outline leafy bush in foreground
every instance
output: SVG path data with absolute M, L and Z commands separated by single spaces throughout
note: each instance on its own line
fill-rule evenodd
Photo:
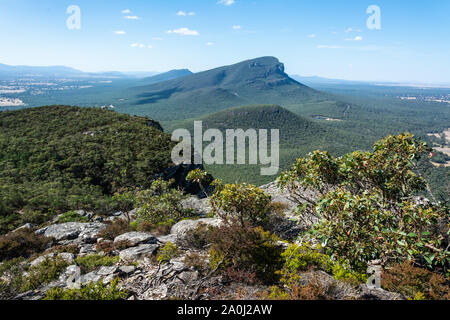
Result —
M 336 280 L 342 280 L 354 284 L 359 284 L 367 281 L 368 275 L 364 273 L 358 273 L 351 270 L 345 263 L 341 263 L 333 260 L 332 258 L 321 252 L 320 246 L 313 248 L 310 244 L 306 243 L 302 245 L 292 244 L 281 255 L 284 262 L 283 266 L 280 271 L 276 272 L 280 275 L 280 284 L 287 290 L 292 291 L 298 286 L 298 282 L 300 279 L 300 273 L 312 270 L 321 270 L 333 275 Z
M 332 157 L 329 153 L 317 151 L 304 158 L 298 159 L 290 171 L 282 174 L 279 179 L 279 184 L 290 191 L 299 203 L 299 213 L 304 222 L 314 224 L 313 235 L 321 241 L 327 254 L 345 259 L 355 270 L 364 271 L 370 260 L 381 259 L 383 264 L 399 262 L 409 259 L 423 259 L 429 268 L 447 268 L 449 256 L 449 252 L 443 244 L 444 236 L 431 231 L 438 223 L 448 215 L 447 209 L 439 205 L 421 206 L 415 205 L 412 198 L 415 193 L 426 189 L 427 184 L 415 171 L 418 160 L 429 150 L 424 143 L 418 142 L 410 133 L 397 136 L 389 136 L 375 143 L 373 152 L 355 152 L 339 158 Z
M 159 251 L 157 255 L 157 260 L 159 263 L 163 263 L 168 262 L 172 259 L 178 256 L 180 252 L 177 246 L 171 242 L 167 242 Z
M 104 300 L 125 300 L 128 294 L 127 291 L 118 288 L 118 279 L 114 279 L 111 283 L 109 287 L 101 281 L 97 283 L 92 283 L 92 282 L 87 285 L 83 286 L 79 289 L 68 289 L 64 290 L 60 288 L 56 288 L 49 290 L 43 300 L 82 300 L 86 301 L 91 300 L 97 301 Z
M 171 220 L 177 222 L 185 218 L 191 217 L 193 215 L 192 211 L 184 209 L 180 202 L 184 197 L 183 192 L 177 189 L 171 188 L 173 181 L 166 181 L 159 179 L 152 183 L 150 189 L 138 192 L 136 198 L 136 207 L 138 207 L 137 216 L 141 220 L 155 224 L 167 222 Z
M 229 277 L 239 281 L 250 282 L 275 283 L 278 279 L 276 272 L 281 266 L 281 254 L 282 250 L 278 243 L 278 238 L 259 227 L 254 229 L 247 223 L 243 226 L 236 224 L 226 225 L 212 230 L 209 235 L 210 251 L 210 265 L 211 269 L 218 269 L 225 270 Z
M 228 184 L 223 186 L 219 183 L 216 182 L 216 190 L 210 199 L 213 208 L 213 212 L 224 220 L 229 222 L 231 221 L 240 223 L 242 227 L 247 222 L 248 222 L 254 225 L 259 225 L 266 220 L 271 211 L 270 209 L 271 197 L 255 186 L 246 184 Z

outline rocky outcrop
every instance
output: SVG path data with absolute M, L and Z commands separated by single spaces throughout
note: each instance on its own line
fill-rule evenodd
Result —
M 180 238 L 186 235 L 186 233 L 195 229 L 201 224 L 204 224 L 208 226 L 219 227 L 222 223 L 223 222 L 219 219 L 211 218 L 203 218 L 205 219 L 191 220 L 185 220 L 178 223 L 173 226 L 171 230 L 171 235 L 175 235 L 179 238 Z
M 129 232 L 131 233 L 126 233 L 119 236 L 114 239 L 114 243 L 123 242 L 128 242 L 129 246 L 133 247 L 142 244 L 153 244 L 157 243 L 157 238 L 152 235 L 148 233 L 136 232 Z
M 34 290 L 17 295 L 16 300 L 33 300 L 42 299 L 48 290 L 57 287 L 65 289 L 72 287 L 72 284 L 82 285 L 99 282 L 110 283 L 116 278 L 120 278 L 119 287 L 128 291 L 130 300 L 190 299 L 199 300 L 203 299 L 236 298 L 244 287 L 246 299 L 257 299 L 270 291 L 270 287 L 262 285 L 244 284 L 239 281 L 231 281 L 229 275 L 210 269 L 208 246 L 195 246 L 184 240 L 189 233 L 201 225 L 220 227 L 223 223 L 221 219 L 209 218 L 201 218 L 196 220 L 184 220 L 173 225 L 169 235 L 158 236 L 144 232 L 130 232 L 117 236 L 114 241 L 99 239 L 99 232 L 107 225 L 100 222 L 52 224 L 35 232 L 55 239 L 51 248 L 41 256 L 31 261 L 26 261 L 25 266 L 38 266 L 47 259 L 58 258 L 65 260 L 69 266 L 57 279 Z M 364 300 L 398 300 L 405 299 L 401 295 L 365 285 L 357 285 L 337 280 L 330 274 L 316 269 L 299 274 L 299 285 L 320 289 L 320 296 L 326 299 L 341 300 L 345 299 Z M 297 203 L 291 199 L 289 194 L 279 189 L 274 182 L 261 187 L 267 193 L 272 196 L 272 200 L 282 212 L 273 215 L 265 228 L 278 235 L 283 241 L 277 243 L 284 249 L 297 239 L 303 227 L 299 227 L 298 220 L 296 215 Z M 78 258 L 91 254 L 108 255 L 117 259 L 111 264 L 108 259 L 104 266 L 99 266 L 94 270 L 82 275 Z M 195 197 L 191 197 L 183 201 L 183 207 L 194 209 L 198 216 L 206 216 L 211 210 L 208 200 Z M 158 262 L 156 256 L 160 248 L 170 241 L 178 246 L 177 252 L 169 262 Z M 129 219 L 130 215 L 119 212 L 111 217 L 115 219 Z M 70 251 L 60 253 L 62 249 Z
M 136 273 L 131 277 L 124 281 L 124 286 L 131 294 L 131 300 L 160 300 L 173 298 L 186 299 L 195 299 L 201 296 L 198 294 L 199 288 L 203 283 L 201 277 L 198 271 L 188 267 L 181 261 L 174 259 L 169 262 L 160 266 L 159 268 L 144 268 L 142 273 Z
M 52 225 L 36 231 L 37 234 L 40 234 L 50 238 L 54 238 L 56 241 L 69 240 L 73 240 L 78 239 L 82 241 L 87 243 L 91 242 L 95 243 L 97 238 L 98 233 L 106 226 L 100 223 L 84 223 L 70 222 L 67 223 Z
M 131 262 L 131 263 L 142 260 L 146 258 L 149 258 L 154 255 L 157 251 L 160 245 L 156 244 L 143 244 L 136 247 L 129 248 L 124 250 L 120 251 L 119 257 L 122 262 Z
M 380 288 L 371 288 L 364 284 L 360 286 L 360 294 L 358 298 L 358 299 L 363 300 L 406 300 L 406 299 L 402 294 L 387 291 Z

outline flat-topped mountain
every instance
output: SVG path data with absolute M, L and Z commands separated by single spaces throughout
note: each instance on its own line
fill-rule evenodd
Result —
M 290 78 L 285 72 L 284 65 L 275 57 L 263 57 L 245 61 L 232 65 L 193 74 L 172 80 L 134 88 L 132 90 L 135 95 L 136 106 L 133 110 L 144 114 L 148 114 L 161 120 L 172 120 L 199 116 L 235 106 L 255 104 L 287 104 L 307 102 L 325 98 L 326 94 L 314 90 Z

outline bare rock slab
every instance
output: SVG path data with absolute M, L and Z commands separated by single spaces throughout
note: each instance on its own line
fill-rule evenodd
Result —
M 133 262 L 137 261 L 142 260 L 145 258 L 150 257 L 155 254 L 159 247 L 159 245 L 155 244 L 143 244 L 136 247 L 131 248 L 121 251 L 119 255 L 121 261 L 124 262 Z
M 157 242 L 157 238 L 152 235 L 147 233 L 137 232 L 128 232 L 130 233 L 126 233 L 119 236 L 114 239 L 114 243 L 123 242 L 121 241 L 126 241 L 132 246 L 136 246 L 142 244 L 156 244 Z

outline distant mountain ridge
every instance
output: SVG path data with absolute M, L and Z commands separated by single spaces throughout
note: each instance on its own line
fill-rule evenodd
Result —
M 284 64 L 274 57 L 263 57 L 249 60 L 235 64 L 193 74 L 163 82 L 133 88 L 132 92 L 135 96 L 133 111 L 150 115 L 161 120 L 170 120 L 179 119 L 182 115 L 186 118 L 191 118 L 218 111 L 235 106 L 255 104 L 285 104 L 300 103 L 322 99 L 327 99 L 327 95 L 306 86 L 289 77 L 285 72 Z
M 83 74 L 83 72 L 70 67 L 60 66 L 39 67 L 31 66 L 13 66 L 2 64 L 0 64 L 0 78 L 26 77 L 52 77 L 57 78 L 69 75 L 75 76 L 79 76 Z
M 98 72 L 85 72 L 66 66 L 29 66 L 23 65 L 15 66 L 3 64 L 0 64 L 0 80 L 7 80 L 23 78 L 41 78 L 50 79 L 73 78 L 129 78 L 150 76 L 156 74 L 153 72 L 120 72 L 116 71 Z

